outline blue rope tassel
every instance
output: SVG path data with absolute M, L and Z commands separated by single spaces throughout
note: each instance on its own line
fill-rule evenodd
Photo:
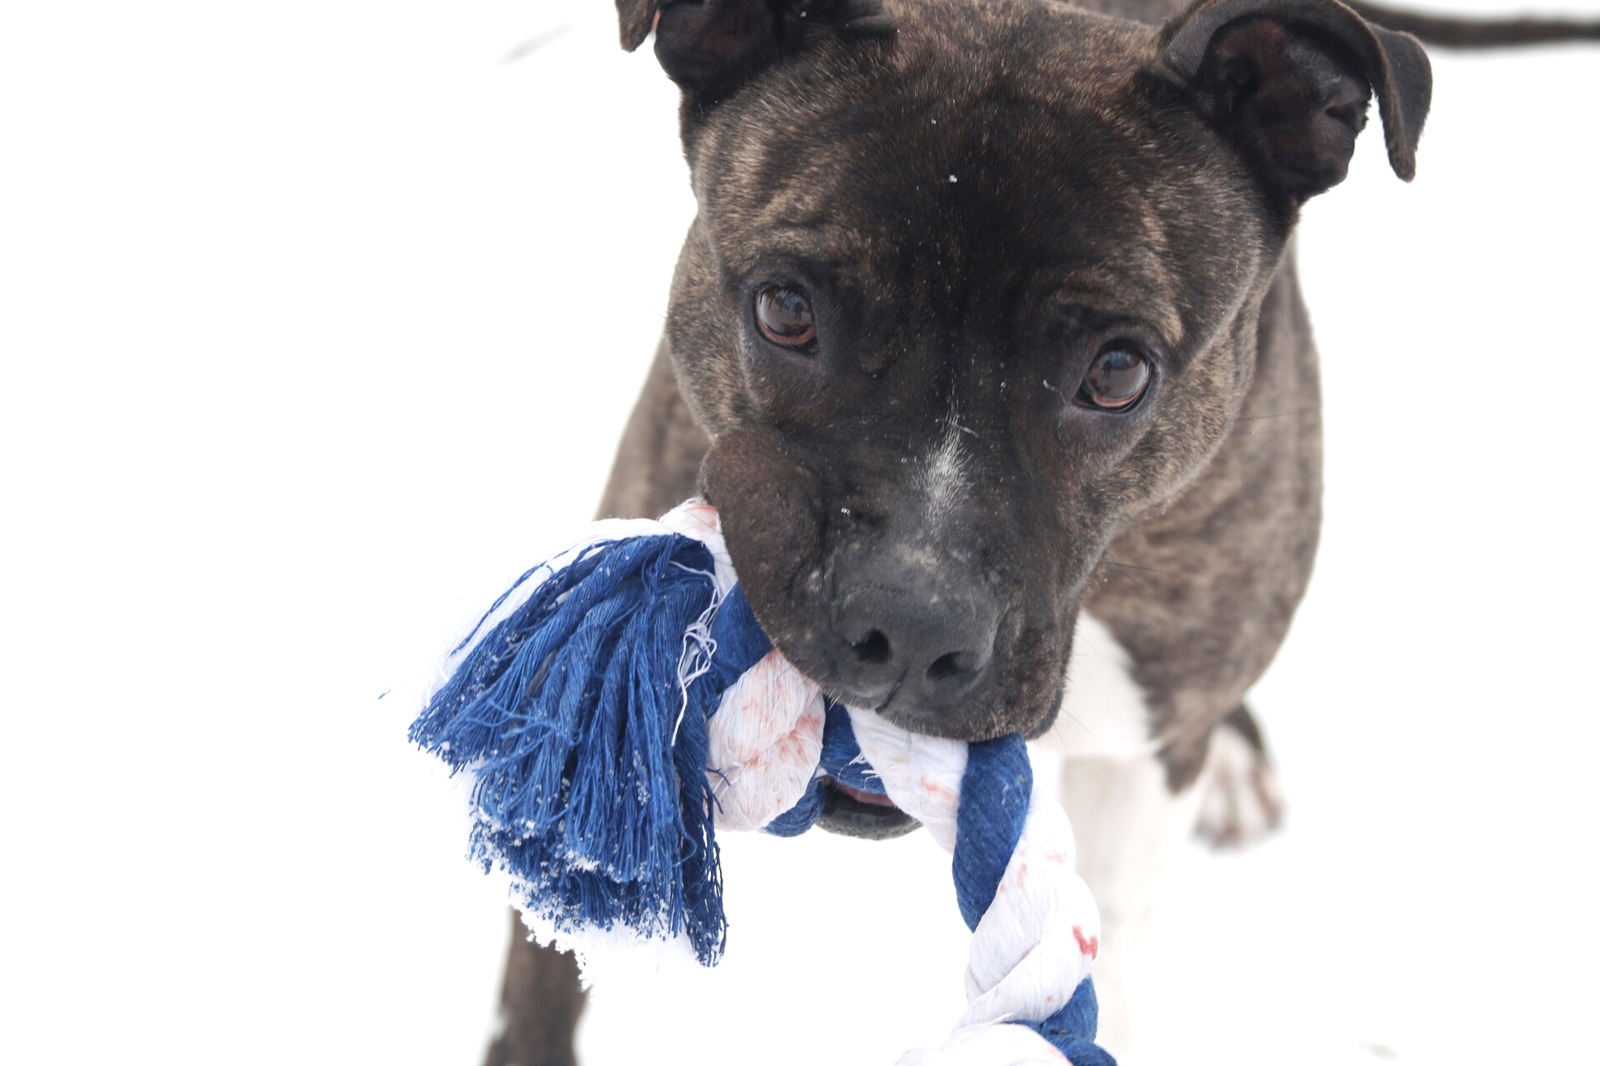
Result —
M 726 929 L 709 791 L 704 772 L 709 749 L 703 703 L 685 699 L 677 676 L 686 634 L 713 604 L 712 556 L 700 541 L 675 535 L 634 538 L 593 546 L 539 584 L 530 597 L 472 649 L 410 729 L 411 740 L 440 757 L 455 771 L 470 768 L 475 776 L 471 855 L 487 869 L 497 866 L 513 875 L 523 906 L 562 929 L 627 927 L 645 937 L 686 935 L 701 963 L 712 964 L 722 955 Z

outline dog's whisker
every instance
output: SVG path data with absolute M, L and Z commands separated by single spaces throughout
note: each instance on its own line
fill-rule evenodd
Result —
M 1107 557 L 1105 561 L 1108 566 L 1128 570 L 1135 570 L 1188 580 L 1193 580 L 1192 576 L 1178 572 L 1151 567 L 1123 563 Z
M 1154 591 L 1144 584 L 1129 574 L 1118 571 L 1113 571 L 1114 575 L 1123 579 L 1142 591 L 1152 598 L 1156 598 Z
M 1237 422 L 1250 422 L 1271 419 L 1298 417 L 1318 413 L 1316 408 L 1307 407 L 1288 411 L 1242 417 L 1235 420 Z
M 1052 726 L 1050 732 L 1066 745 L 1068 742 L 1066 736 L 1060 733 L 1060 718 L 1064 717 L 1072 721 L 1092 736 L 1096 735 L 1086 722 L 1074 715 L 1063 706 L 1058 713 L 1057 721 Z

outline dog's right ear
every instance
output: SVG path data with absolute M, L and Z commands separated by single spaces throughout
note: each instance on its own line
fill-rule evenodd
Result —
M 622 47 L 633 52 L 654 29 L 656 36 L 655 53 L 665 72 L 687 93 L 714 96 L 735 87 L 755 72 L 833 33 L 877 38 L 894 34 L 894 22 L 882 9 L 881 0 L 617 0 Z
M 1373 26 L 1339 0 L 1200 0 L 1164 27 L 1158 73 L 1187 91 L 1203 115 L 1256 166 L 1266 185 L 1297 205 L 1343 180 L 1372 95 L 1377 95 L 1390 162 L 1396 174 L 1408 182 L 1414 175 L 1416 146 L 1429 107 L 1432 81 L 1428 58 L 1414 37 Z

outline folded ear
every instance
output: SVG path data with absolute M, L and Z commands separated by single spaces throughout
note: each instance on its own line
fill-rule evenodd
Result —
M 755 72 L 831 33 L 883 37 L 894 33 L 894 22 L 882 11 L 881 0 L 617 0 L 622 47 L 633 52 L 654 29 L 656 36 L 655 52 L 666 73 L 687 92 L 712 95 L 733 88 Z
M 1431 68 L 1421 45 L 1411 36 L 1372 26 L 1338 0 L 1201 0 L 1164 27 L 1159 72 L 1191 93 L 1201 112 L 1259 167 L 1265 181 L 1297 204 L 1345 179 L 1356 136 L 1365 125 L 1369 98 L 1376 91 L 1391 166 L 1407 182 L 1415 174 L 1415 151 L 1431 98 Z

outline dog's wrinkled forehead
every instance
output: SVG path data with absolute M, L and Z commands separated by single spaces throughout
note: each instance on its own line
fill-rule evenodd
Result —
M 1164 102 L 1141 75 L 1155 47 L 1150 34 L 1126 24 L 1042 8 L 1030 19 L 1064 23 L 1050 28 L 987 23 L 957 31 L 906 19 L 892 48 L 824 42 L 800 60 L 765 74 L 755 86 L 721 105 L 687 138 L 703 218 L 724 280 L 731 283 L 777 258 L 823 265 L 843 287 L 865 282 L 925 291 L 920 303 L 967 323 L 976 310 L 1010 305 L 1021 287 L 1061 288 L 1109 313 L 1146 320 L 1176 346 L 1186 332 L 1181 308 L 1207 303 L 1191 293 L 1255 266 L 1253 255 L 1240 256 L 1241 236 L 1259 230 L 1235 166 L 1204 151 L 1199 119 Z M 1171 253 L 1204 229 L 1214 232 L 1217 261 Z

